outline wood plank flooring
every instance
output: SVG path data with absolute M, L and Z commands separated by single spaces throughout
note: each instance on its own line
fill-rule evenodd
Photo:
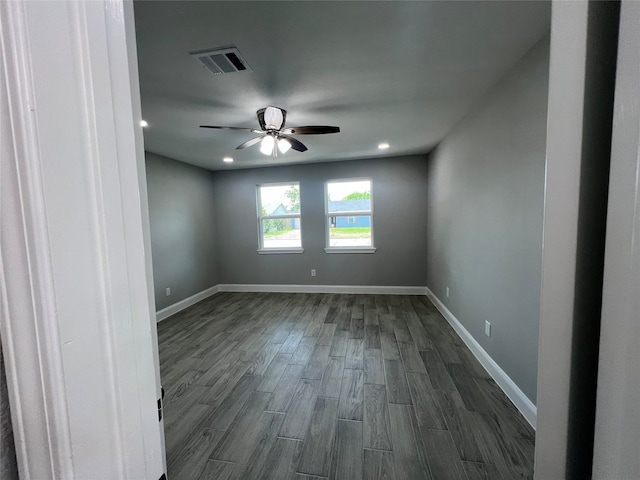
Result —
M 164 411 L 168 474 L 169 479 L 262 479 L 266 480 L 359 479 L 511 480 L 533 478 L 534 432 L 425 296 L 323 294 L 220 293 L 158 324 L 161 375 L 166 392 Z

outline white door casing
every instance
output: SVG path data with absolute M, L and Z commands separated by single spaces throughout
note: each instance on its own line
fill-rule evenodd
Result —
M 21 478 L 158 479 L 165 470 L 162 425 L 158 420 L 159 381 L 151 270 L 150 249 L 136 65 L 131 3 L 121 0 L 103 2 L 0 2 L 0 37 L 2 52 L 0 85 L 0 331 L 3 342 L 15 439 Z
M 584 102 L 584 80 L 586 64 L 586 43 L 588 12 L 588 2 L 569 2 L 555 1 L 552 5 L 546 167 L 540 328 L 538 362 L 537 426 L 536 433 L 535 468 L 536 479 L 564 478 L 569 414 L 571 352 L 574 306 L 578 222 Z
M 637 452 L 640 435 L 640 417 L 637 410 L 640 399 L 640 323 L 639 319 L 640 301 L 637 290 L 640 283 L 640 171 L 640 2 L 626 0 L 621 3 L 620 26 L 612 143 L 603 291 L 593 463 L 593 479 L 623 479 L 640 478 L 640 457 Z

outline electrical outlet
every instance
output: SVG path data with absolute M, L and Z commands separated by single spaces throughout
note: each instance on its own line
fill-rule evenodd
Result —
M 316 269 L 311 269 L 311 275 L 312 277 L 316 277 Z
M 446 296 L 448 299 L 450 295 L 450 291 L 449 287 L 446 287 Z
M 491 337 L 491 326 L 490 322 L 486 321 L 485 322 L 485 334 L 487 337 Z
M 166 296 L 170 296 L 171 294 L 171 290 L 168 286 L 166 289 Z

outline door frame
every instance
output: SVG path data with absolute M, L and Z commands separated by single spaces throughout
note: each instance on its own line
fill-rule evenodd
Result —
M 20 478 L 158 478 L 166 471 L 163 431 L 155 408 L 160 388 L 148 214 L 137 65 L 132 0 L 111 0 L 98 2 L 0 2 L 0 42 L 2 50 L 0 69 L 0 324 Z M 547 164 L 543 288 L 539 371 L 537 477 L 544 478 L 545 472 L 564 473 L 569 401 L 570 354 L 573 330 L 573 300 L 580 161 L 583 66 L 582 51 L 587 19 L 584 2 L 555 2 L 554 9 L 556 28 L 552 28 L 550 95 L 558 91 L 557 103 L 550 103 L 550 128 L 569 114 L 578 120 L 578 129 L 567 134 L 565 127 L 577 124 L 565 121 L 560 129 L 566 135 L 550 147 L 548 159 L 564 157 L 562 162 Z M 563 68 L 560 55 L 570 58 Z M 563 23 L 569 28 L 561 36 Z
M 552 10 L 548 111 L 541 303 L 538 360 L 537 424 L 535 454 L 535 478 L 591 478 L 596 410 L 597 378 L 606 241 L 607 218 L 613 211 L 607 211 L 608 191 L 618 189 L 616 177 L 609 178 L 619 21 L 619 2 L 572 2 L 553 0 Z
M 112 0 L 103 2 L 0 2 L 0 43 L 2 51 L 0 85 L 0 327 L 20 478 L 159 478 L 166 470 L 163 425 L 158 419 L 160 385 L 143 142 L 132 1 Z

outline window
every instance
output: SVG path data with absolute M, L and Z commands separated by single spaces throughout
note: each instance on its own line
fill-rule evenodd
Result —
M 326 253 L 371 253 L 375 252 L 373 241 L 373 212 L 372 183 L 371 179 L 345 179 L 326 182 L 325 206 L 327 231 Z
M 257 186 L 257 203 L 259 242 L 259 253 L 302 253 L 300 207 L 300 191 L 299 182 L 282 184 L 265 184 Z

